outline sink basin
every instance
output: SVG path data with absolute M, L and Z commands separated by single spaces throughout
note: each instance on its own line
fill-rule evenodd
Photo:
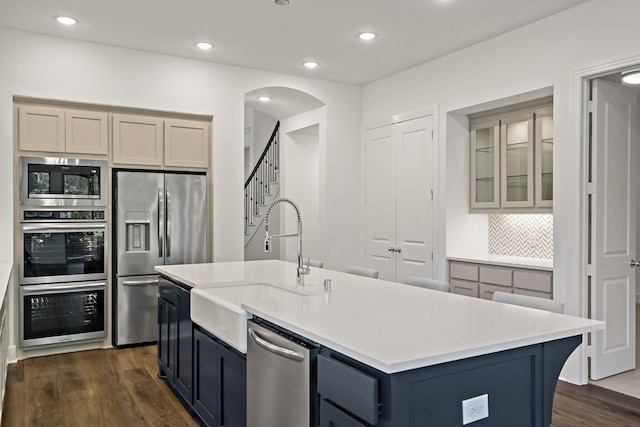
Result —
M 191 292 L 191 318 L 193 322 L 241 352 L 246 354 L 247 342 L 247 322 L 252 316 L 241 308 L 241 304 L 255 300 L 280 300 L 284 298 L 309 296 L 311 292 L 299 289 L 286 288 L 266 283 L 257 283 L 255 284 L 237 284 L 223 287 L 205 288 L 194 288 Z

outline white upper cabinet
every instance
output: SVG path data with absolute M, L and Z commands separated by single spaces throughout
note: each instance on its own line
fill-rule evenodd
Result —
M 30 151 L 62 153 L 108 155 L 108 112 L 87 110 L 77 110 L 51 106 L 39 105 L 20 105 L 18 109 L 19 113 L 19 129 L 18 146 L 21 151 Z
M 163 166 L 174 167 L 207 169 L 209 164 L 209 122 L 127 114 L 113 113 L 113 164 L 153 166 L 161 167 Z
M 153 166 L 161 166 L 163 162 L 163 149 L 164 145 L 163 126 L 163 120 L 155 117 L 127 114 L 113 113 L 113 164 L 119 164 Z
M 552 211 L 553 201 L 553 116 L 550 98 L 547 103 L 535 102 L 517 106 L 511 109 L 501 109 L 494 112 L 481 113 L 470 118 L 470 212 L 541 213 Z

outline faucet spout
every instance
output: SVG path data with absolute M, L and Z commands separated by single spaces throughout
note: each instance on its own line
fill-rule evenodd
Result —
M 298 286 L 304 286 L 304 276 L 310 273 L 309 266 L 304 267 L 304 260 L 302 254 L 302 223 L 300 210 L 296 203 L 292 200 L 286 197 L 282 197 L 274 200 L 268 207 L 265 216 L 265 234 L 264 247 L 265 253 L 271 253 L 271 239 L 274 237 L 297 237 L 298 241 L 298 247 L 296 275 Z M 295 209 L 297 217 L 297 233 L 295 234 L 270 235 L 268 230 L 270 213 L 274 206 L 280 203 L 286 203 L 290 205 Z

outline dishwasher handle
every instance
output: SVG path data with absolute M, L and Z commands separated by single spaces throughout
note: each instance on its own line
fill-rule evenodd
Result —
M 277 355 L 299 362 L 306 360 L 303 354 L 292 350 L 281 347 L 267 341 L 259 336 L 258 332 L 251 328 L 248 328 L 248 332 L 250 336 L 255 343 L 264 349 Z

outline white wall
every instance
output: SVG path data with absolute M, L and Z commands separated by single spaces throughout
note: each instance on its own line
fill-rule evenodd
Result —
M 12 200 L 12 146 L 13 130 L 12 97 L 16 95 L 198 114 L 213 115 L 212 155 L 213 175 L 213 255 L 216 262 L 242 260 L 244 256 L 243 240 L 244 120 L 244 94 L 259 87 L 281 86 L 297 89 L 317 98 L 327 105 L 327 133 L 332 136 L 326 147 L 326 167 L 342 169 L 358 167 L 359 159 L 360 87 L 155 54 L 2 29 L 0 33 L 0 55 L 3 64 L 0 68 L 0 201 Z M 326 233 L 327 247 L 334 259 L 357 259 L 360 239 L 356 201 L 360 190 L 358 179 L 328 180 L 326 191 Z M 12 260 L 12 204 L 3 202 L 0 206 L 0 235 L 6 243 L 0 246 L 0 260 Z
M 300 208 L 303 226 L 303 258 L 311 258 L 324 261 L 325 257 L 320 231 L 321 227 L 320 220 L 321 213 L 320 196 L 321 177 L 326 179 L 326 174 L 320 168 L 320 145 L 326 145 L 326 140 L 321 143 L 320 130 L 322 126 L 324 135 L 324 115 L 325 106 L 321 108 L 293 116 L 281 122 L 281 134 L 282 182 L 281 195 L 292 198 Z M 285 233 L 296 233 L 296 219 L 295 212 L 289 208 L 283 208 L 284 217 L 280 228 Z M 297 254 L 297 247 L 295 239 L 288 239 L 285 246 L 284 259 L 295 262 Z M 332 268 L 341 269 L 335 263 Z
M 586 68 L 639 56 L 640 48 L 637 38 L 637 17 L 640 13 L 640 3 L 636 0 L 592 0 L 572 9 L 460 51 L 365 86 L 363 90 L 363 121 L 367 122 L 420 110 L 426 105 L 439 105 L 439 131 L 440 163 L 447 166 L 441 170 L 442 183 L 440 205 L 446 208 L 446 229 L 451 232 L 454 224 L 468 236 L 476 228 L 481 230 L 486 220 L 483 215 L 473 217 L 465 213 L 468 205 L 467 158 L 459 142 L 460 133 L 449 112 L 552 86 L 554 98 L 554 175 L 554 291 L 558 299 L 567 302 L 567 313 L 584 315 L 582 284 L 575 278 L 580 277 L 580 186 L 580 142 L 574 121 L 579 113 L 575 108 L 576 88 L 574 73 Z M 448 234 L 443 252 L 460 246 L 462 241 Z M 583 359 L 566 374 L 574 380 L 580 376 L 577 369 L 584 373 Z

